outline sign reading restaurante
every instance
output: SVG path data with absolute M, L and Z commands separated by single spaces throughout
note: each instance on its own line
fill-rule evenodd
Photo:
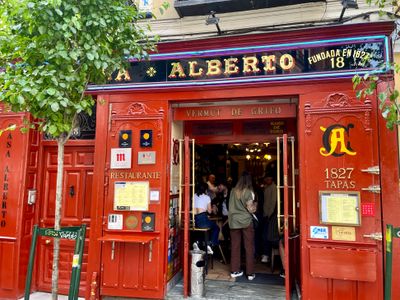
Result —
M 248 82 L 252 80 L 277 80 L 333 76 L 346 76 L 373 70 L 380 72 L 386 71 L 383 67 L 389 59 L 387 38 L 383 36 L 371 36 L 369 37 L 358 37 L 343 39 L 327 40 L 293 43 L 278 45 L 270 45 L 186 52 L 167 53 L 151 55 L 149 61 L 140 61 L 132 60 L 129 69 L 114 73 L 109 84 L 130 83 L 141 85 L 148 83 L 165 85 L 194 84 L 214 84 L 230 82 Z

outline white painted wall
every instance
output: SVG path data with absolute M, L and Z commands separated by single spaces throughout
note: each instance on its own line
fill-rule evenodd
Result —
M 325 2 L 319 2 L 277 7 L 271 8 L 221 14 L 216 14 L 220 19 L 220 27 L 222 31 L 243 30 L 249 30 L 254 33 L 292 29 L 300 28 L 302 26 L 325 26 L 331 24 L 336 24 L 342 10 L 341 0 L 328 0 Z M 152 30 L 152 34 L 156 34 L 161 37 L 161 41 L 190 40 L 198 38 L 211 37 L 217 36 L 217 31 L 215 25 L 205 25 L 206 15 L 201 16 L 187 17 L 179 18 L 173 5 L 174 0 L 169 0 L 170 6 L 161 16 L 159 9 L 164 0 L 153 0 L 153 13 L 157 16 L 157 20 L 148 20 L 144 23 L 149 23 Z M 379 16 L 377 7 L 371 6 L 365 3 L 365 0 L 358 0 L 359 9 L 348 8 L 345 12 L 343 18 L 355 17 L 351 20 L 346 21 L 346 23 L 361 23 L 371 21 L 387 20 L 387 16 Z M 366 18 L 365 13 L 371 13 Z M 389 6 L 388 11 L 393 10 Z

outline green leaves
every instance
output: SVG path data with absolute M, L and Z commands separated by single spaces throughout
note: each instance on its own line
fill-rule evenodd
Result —
M 392 87 L 389 83 L 384 81 L 380 82 L 380 78 L 374 74 L 368 73 L 361 77 L 357 75 L 352 78 L 353 87 L 356 91 L 356 98 L 361 99 L 367 97 L 376 93 L 378 89 L 378 83 L 381 83 L 377 97 L 379 101 L 379 108 L 381 112 L 382 117 L 386 119 L 386 124 L 387 128 L 392 129 L 400 124 L 400 121 L 398 117 L 399 111 L 400 113 L 399 98 L 400 94 L 398 90 Z M 392 64 L 389 68 L 398 72 L 400 70 L 396 64 Z M 383 68 L 387 69 L 387 64 Z
M 56 91 L 54 88 L 50 88 L 46 90 L 46 93 L 51 96 L 55 95 Z
M 51 106 L 51 108 L 53 112 L 58 112 L 60 108 L 59 104 L 55 102 L 56 103 L 52 103 Z
M 154 44 L 150 42 L 143 29 L 136 23 L 141 18 L 135 7 L 128 5 L 125 0 L 72 0 L 68 1 L 54 0 L 20 0 L 16 1 L 8 1 L 6 5 L 0 6 L 0 65 L 6 67 L 5 72 L 0 73 L 0 101 L 8 103 L 14 111 L 29 111 L 34 118 L 43 122 L 39 129 L 47 132 L 55 137 L 66 134 L 71 128 L 75 115 L 81 111 L 90 112 L 94 103 L 90 96 L 84 94 L 88 83 L 97 84 L 104 83 L 114 70 L 122 68 L 128 64 L 125 57 L 129 56 L 140 59 L 146 56 L 148 50 L 154 49 Z M 169 8 L 166 3 L 162 9 Z

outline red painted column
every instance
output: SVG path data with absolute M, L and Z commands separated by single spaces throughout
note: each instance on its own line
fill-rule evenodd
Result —
M 399 174 L 398 147 L 397 132 L 395 129 L 392 131 L 388 130 L 386 126 L 386 121 L 382 116 L 380 112 L 378 116 L 379 142 L 380 160 L 380 174 L 381 186 L 382 208 L 383 227 L 382 230 L 383 235 L 385 238 L 385 232 L 386 224 L 391 224 L 395 227 L 400 227 L 399 214 L 400 209 L 399 188 Z M 400 299 L 400 290 L 397 283 L 400 281 L 400 239 L 392 238 L 393 248 L 392 299 Z M 391 81 L 378 83 L 377 92 L 378 94 L 386 90 L 387 85 L 393 85 Z
M 107 150 L 106 145 L 107 134 L 102 134 L 108 132 L 109 108 L 109 99 L 108 95 L 98 97 L 98 102 L 96 114 L 96 132 L 101 134 L 96 134 L 95 147 L 94 174 L 93 182 L 91 208 L 91 222 L 89 250 L 88 254 L 87 281 L 87 287 L 91 287 L 86 290 L 85 299 L 98 299 L 100 285 L 101 267 L 100 261 L 101 259 L 101 242 L 97 240 L 102 236 L 103 211 L 104 207 L 104 189 L 108 186 L 108 182 L 104 175 L 105 174 Z

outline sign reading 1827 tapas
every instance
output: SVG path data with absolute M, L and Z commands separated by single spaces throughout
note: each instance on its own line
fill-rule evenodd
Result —
M 278 80 L 304 78 L 353 75 L 357 72 L 379 70 L 389 58 L 387 37 L 381 36 L 351 38 L 293 43 L 278 45 L 270 45 L 188 52 L 182 52 L 151 55 L 149 61 L 131 61 L 130 68 L 123 72 L 115 72 L 109 84 L 124 83 L 132 83 L 143 84 L 147 83 L 167 85 L 191 84 L 204 83 L 214 84 L 230 82 L 241 82 Z

